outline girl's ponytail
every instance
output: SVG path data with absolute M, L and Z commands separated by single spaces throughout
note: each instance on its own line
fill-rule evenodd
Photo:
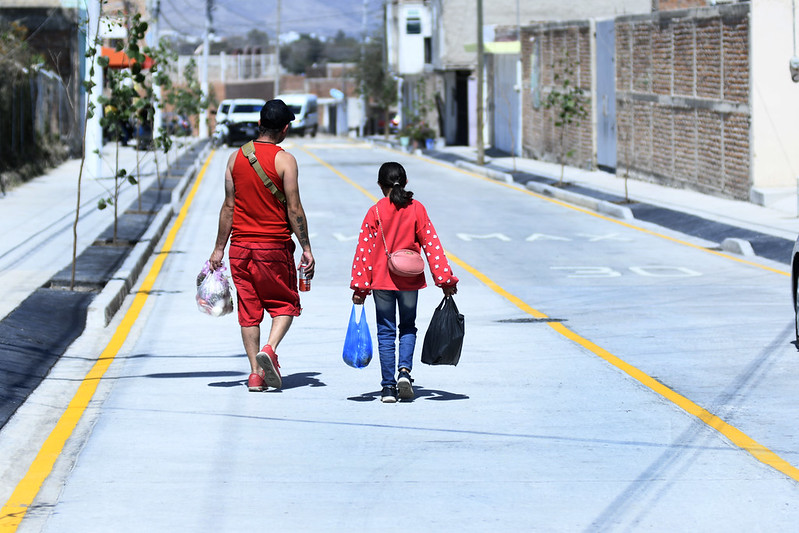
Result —
M 405 190 L 407 182 L 407 178 L 405 170 L 403 166 L 396 162 L 386 162 L 380 167 L 378 175 L 378 184 L 383 188 L 390 189 L 389 199 L 398 209 L 407 206 L 411 201 L 413 197 L 413 192 Z

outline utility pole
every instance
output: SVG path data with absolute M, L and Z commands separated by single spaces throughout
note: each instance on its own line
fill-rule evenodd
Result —
M 153 89 L 156 102 L 155 103 L 154 113 L 153 136 L 155 137 L 160 135 L 160 130 L 163 124 L 162 104 L 162 93 L 161 86 L 153 79 Z M 154 49 L 158 48 L 160 39 L 159 28 L 159 23 L 161 0 L 154 0 L 153 9 L 153 32 L 152 30 L 153 41 L 151 45 Z
M 85 70 L 86 81 L 95 82 L 91 92 L 85 97 L 93 103 L 94 111 L 93 116 L 87 120 L 85 136 L 84 151 L 86 166 L 87 170 L 94 173 L 95 178 L 102 177 L 103 169 L 101 153 L 103 142 L 102 126 L 100 120 L 104 113 L 103 107 L 98 101 L 103 92 L 103 70 L 98 61 L 102 54 L 102 44 L 99 38 L 100 19 L 102 15 L 102 5 L 101 0 L 88 0 L 87 5 L 87 24 L 88 28 L 86 45 L 88 49 L 92 48 L 96 50 L 93 58 L 86 58 L 86 62 L 91 61 L 94 65 L 94 75 L 90 76 L 90 68 L 88 63 Z
M 365 46 L 367 35 L 367 14 L 368 0 L 363 0 L 362 27 L 362 36 L 360 50 L 360 58 L 362 65 L 365 59 Z M 359 122 L 359 137 L 364 137 L 364 128 L 367 115 L 367 104 L 363 89 L 363 80 L 361 80 L 360 94 L 361 112 L 361 116 Z
M 483 124 L 484 120 L 483 113 L 483 101 L 484 61 L 483 24 L 483 5 L 482 0 L 477 0 L 477 162 L 478 165 L 484 165 L 484 153 Z
M 521 117 L 523 116 L 522 97 L 522 73 L 523 71 L 521 45 L 522 41 L 521 26 L 521 21 L 520 0 L 516 0 L 516 14 L 517 40 L 519 44 L 519 59 L 517 62 L 517 73 L 516 90 L 518 102 L 517 111 L 519 117 L 517 130 L 515 134 L 514 145 L 511 151 L 512 156 L 521 156 L 521 150 L 523 131 L 523 122 Z M 515 158 L 514 160 L 514 171 L 515 169 Z M 519 148 L 517 151 L 517 144 Z
M 274 92 L 274 97 L 280 94 L 280 43 L 281 9 L 281 0 L 277 0 L 276 34 L 276 48 L 275 69 Z
M 201 76 L 201 90 L 203 99 L 207 101 L 209 93 L 209 83 L 208 79 L 209 63 L 210 34 L 212 30 L 212 17 L 211 13 L 213 5 L 213 0 L 206 0 L 206 20 L 203 44 L 203 50 Z M 207 139 L 209 135 L 207 109 L 200 111 L 199 122 L 199 139 Z

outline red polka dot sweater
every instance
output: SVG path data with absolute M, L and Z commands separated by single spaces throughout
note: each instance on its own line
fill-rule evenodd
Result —
M 378 223 L 377 208 L 389 251 L 401 249 L 412 249 L 420 252 L 426 257 L 436 286 L 455 286 L 459 280 L 452 272 L 435 229 L 423 205 L 414 199 L 405 207 L 398 210 L 386 196 L 369 209 L 362 223 L 352 269 L 351 288 L 364 297 L 372 290 L 418 290 L 426 287 L 425 274 L 412 277 L 404 277 L 391 274 L 388 268 L 386 250 Z

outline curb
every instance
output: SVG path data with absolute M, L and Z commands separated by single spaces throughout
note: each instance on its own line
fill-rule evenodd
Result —
M 542 195 L 580 206 L 597 212 L 609 216 L 623 220 L 635 220 L 634 214 L 631 209 L 603 200 L 599 200 L 594 198 L 536 182 L 531 181 L 524 185 L 527 189 Z M 515 183 L 513 175 L 509 173 L 483 167 L 473 163 L 459 160 L 454 163 L 455 166 L 487 177 L 495 180 L 507 183 Z
M 735 238 L 726 238 L 720 243 L 720 248 L 724 251 L 748 257 L 754 257 L 757 255 L 754 251 L 751 242 L 745 239 Z
M 184 174 L 175 188 L 172 192 L 171 203 L 165 205 L 161 208 L 150 226 L 140 240 L 133 248 L 128 256 L 106 285 L 89 306 L 87 311 L 86 328 L 93 327 L 106 327 L 111 321 L 116 313 L 121 307 L 126 297 L 137 281 L 142 271 L 173 217 L 180 209 L 180 203 L 190 183 L 200 169 L 200 161 L 205 159 L 210 151 L 210 142 L 198 155 L 194 163 Z
M 387 141 L 383 139 L 372 139 L 370 138 L 366 140 L 374 146 L 375 145 L 384 148 L 390 149 L 401 150 L 395 144 L 390 141 Z
M 529 182 L 524 186 L 528 189 L 539 194 L 590 209 L 599 213 L 623 220 L 634 220 L 635 218 L 631 208 L 620 206 L 614 203 L 571 192 L 547 185 L 535 182 Z
M 508 173 L 483 167 L 471 162 L 459 160 L 455 162 L 455 166 L 487 177 L 495 180 L 507 183 L 514 183 L 514 179 L 512 175 Z

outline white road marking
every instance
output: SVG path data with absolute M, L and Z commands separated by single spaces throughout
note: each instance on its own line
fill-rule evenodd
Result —
M 535 233 L 526 238 L 526 241 L 531 242 L 540 240 L 563 241 L 571 241 L 573 240 L 565 237 L 544 234 L 542 233 Z
M 620 237 L 618 233 L 614 233 L 603 235 L 596 235 L 583 233 L 579 233 L 578 236 L 584 237 L 588 238 L 589 242 L 596 242 L 604 240 L 609 240 L 625 242 L 631 242 L 632 239 L 624 237 Z
M 699 272 L 686 267 L 668 266 L 644 266 L 646 267 L 633 266 L 628 269 L 641 276 L 654 277 L 695 277 L 703 275 Z
M 458 233 L 457 237 L 465 241 L 471 241 L 475 239 L 497 239 L 501 241 L 508 242 L 512 240 L 505 235 L 501 233 L 492 233 L 483 235 L 479 235 L 462 233 Z

